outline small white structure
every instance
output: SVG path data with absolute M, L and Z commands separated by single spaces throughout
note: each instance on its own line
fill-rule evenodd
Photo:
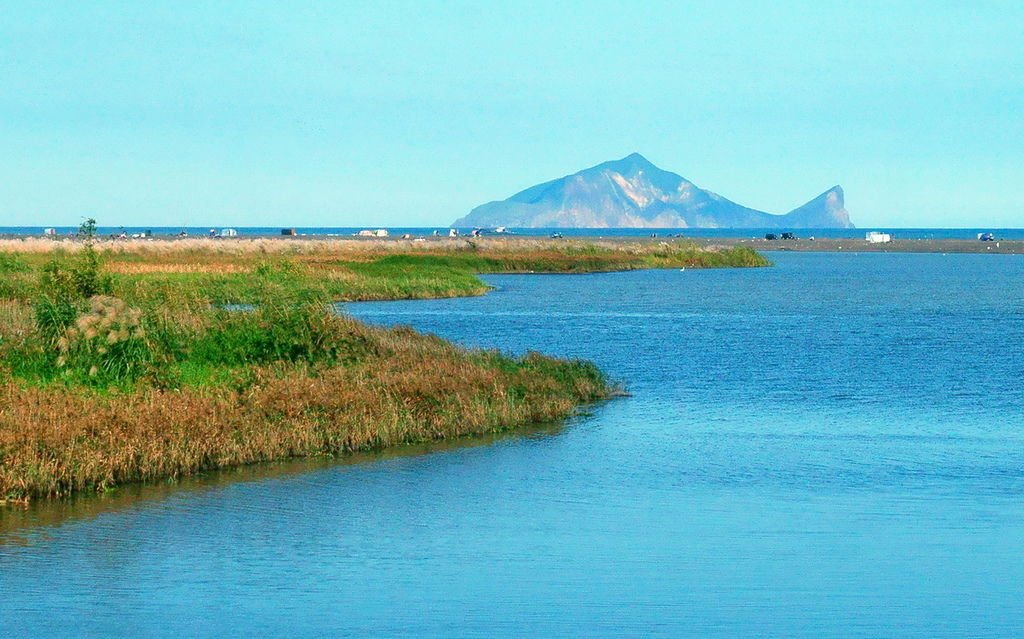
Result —
M 457 229 L 452 228 L 450 230 L 449 228 L 448 236 L 451 237 L 458 237 L 459 234 Z
M 52 237 L 56 235 L 56 229 L 54 228 L 48 228 L 44 229 L 43 234 L 48 237 Z
M 374 231 L 374 236 L 377 237 L 386 237 L 390 234 L 389 233 L 387 229 L 378 229 Z
M 865 237 L 866 241 L 873 244 L 882 243 L 890 243 L 893 239 L 891 234 L 871 231 L 873 232 L 867 232 Z
M 237 231 L 232 228 L 223 228 L 220 233 L 220 237 L 237 237 Z

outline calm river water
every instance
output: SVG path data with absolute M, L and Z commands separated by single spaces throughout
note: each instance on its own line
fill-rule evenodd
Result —
M 658 271 L 572 276 L 488 276 L 498 290 L 484 298 L 352 305 L 346 310 L 371 322 L 408 324 L 471 345 L 521 352 L 527 349 L 594 360 L 633 393 L 560 427 L 413 456 L 372 456 L 344 464 L 296 464 L 230 473 L 179 487 L 130 490 L 111 500 L 93 498 L 3 515 L 0 540 L 0 636 L 63 635 L 648 636 L 743 637 L 1020 636 L 1024 617 L 1024 259 L 1012 255 L 778 254 L 771 269 Z

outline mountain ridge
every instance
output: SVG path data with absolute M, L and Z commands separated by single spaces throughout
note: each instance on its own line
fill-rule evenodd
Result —
M 637 152 L 623 158 L 607 161 L 577 172 L 524 189 L 504 200 L 490 202 L 476 207 L 467 215 L 455 221 L 453 226 L 503 226 L 525 228 L 547 227 L 552 228 L 854 228 L 846 211 L 842 186 L 836 185 L 809 201 L 785 214 L 772 214 L 738 204 L 714 192 L 703 189 L 680 175 L 661 169 Z

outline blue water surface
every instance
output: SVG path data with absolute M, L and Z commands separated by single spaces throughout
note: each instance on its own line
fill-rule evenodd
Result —
M 1024 257 L 992 255 L 848 254 L 782 253 L 773 268 L 741 270 L 669 270 L 586 275 L 487 276 L 496 290 L 483 298 L 346 305 L 345 311 L 374 323 L 411 325 L 469 345 L 521 352 L 531 350 L 594 360 L 632 394 L 602 405 L 565 428 L 469 447 L 180 491 L 96 514 L 21 530 L 16 541 L 0 542 L 0 636 L 325 636 L 1014 637 L 1024 626 Z

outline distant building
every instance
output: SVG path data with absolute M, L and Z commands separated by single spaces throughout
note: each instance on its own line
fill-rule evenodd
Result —
M 893 241 L 892 235 L 888 233 L 874 232 L 868 232 L 865 237 L 866 241 L 873 244 L 882 243 L 889 243 Z

